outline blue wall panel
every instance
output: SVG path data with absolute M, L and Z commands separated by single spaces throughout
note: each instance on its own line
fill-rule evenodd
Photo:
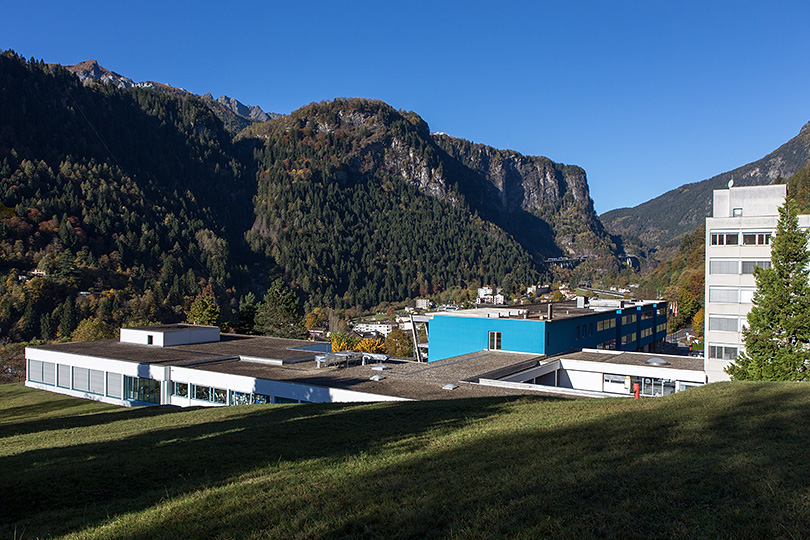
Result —
M 492 331 L 501 332 L 501 349 L 505 351 L 545 354 L 545 331 L 546 325 L 545 321 L 514 319 L 481 318 L 436 315 L 430 322 L 429 333 L 429 360 L 434 361 L 488 349 L 488 333 Z

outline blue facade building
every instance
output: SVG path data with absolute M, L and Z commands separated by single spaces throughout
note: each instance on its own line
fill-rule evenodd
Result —
M 503 308 L 481 308 L 429 314 L 429 361 L 435 361 L 483 350 L 499 350 L 550 355 L 565 353 L 586 348 L 627 351 L 660 352 L 666 335 L 667 305 L 665 301 L 638 301 L 594 300 L 589 303 L 580 298 L 579 301 Z

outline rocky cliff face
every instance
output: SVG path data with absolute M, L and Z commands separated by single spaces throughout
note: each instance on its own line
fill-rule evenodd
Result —
M 541 156 L 526 156 L 510 150 L 500 150 L 481 144 L 475 144 L 443 134 L 433 134 L 434 139 L 440 147 L 467 167 L 483 176 L 491 185 L 497 189 L 500 205 L 504 211 L 513 212 L 519 210 L 539 210 L 558 203 L 566 194 L 570 194 L 574 202 L 588 204 L 590 200 L 585 171 L 578 167 L 561 165 Z
M 118 88 L 147 87 L 152 87 L 151 83 L 136 83 L 131 79 L 106 69 L 98 64 L 97 60 L 92 59 L 72 65 L 63 66 L 64 68 L 73 73 L 83 82 L 99 81 L 104 83 L 111 84 Z
M 271 119 L 280 117 L 282 115 L 275 113 L 266 113 L 258 106 L 246 106 L 234 98 L 223 95 L 215 100 L 237 114 L 255 121 L 258 122 L 265 122 Z M 206 94 L 206 97 L 210 97 L 213 99 L 210 94 Z

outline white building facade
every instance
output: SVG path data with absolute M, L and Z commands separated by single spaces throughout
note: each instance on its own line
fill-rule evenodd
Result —
M 709 383 L 730 379 L 724 370 L 743 351 L 742 328 L 746 324 L 756 286 L 753 274 L 755 267 L 770 267 L 771 242 L 776 230 L 779 214 L 778 210 L 786 199 L 786 185 L 734 187 L 714 191 L 712 216 L 706 219 L 705 278 L 705 341 L 704 364 Z M 804 215 L 799 217 L 800 226 L 806 229 L 810 224 L 810 216 Z

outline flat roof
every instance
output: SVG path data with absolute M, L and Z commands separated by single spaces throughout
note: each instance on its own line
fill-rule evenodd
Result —
M 470 382 L 482 374 L 505 368 L 534 358 L 538 361 L 544 357 L 530 354 L 495 351 L 482 351 L 434 362 L 424 363 L 401 359 L 391 359 L 381 364 L 317 367 L 314 356 L 321 351 L 308 350 L 325 343 L 272 337 L 222 334 L 221 341 L 163 347 L 119 342 L 115 340 L 63 343 L 38 346 L 30 348 L 87 356 L 150 364 L 186 367 L 197 370 L 238 375 L 262 379 L 343 389 L 409 399 L 424 400 L 534 394 L 538 392 L 481 386 Z M 453 390 L 441 389 L 448 383 L 459 386 Z M 280 361 L 284 364 L 262 363 L 262 359 Z M 376 374 L 385 378 L 377 382 L 369 379 Z M 391 368 L 381 371 L 373 370 L 376 365 Z
M 704 363 L 702 358 L 698 358 L 686 356 L 624 351 L 606 351 L 591 349 L 583 349 L 582 351 L 554 356 L 550 359 L 566 359 L 615 364 L 645 366 L 683 370 L 704 371 Z M 646 364 L 647 360 L 658 358 L 667 361 L 670 365 Z
M 478 318 L 544 320 L 548 313 L 549 302 L 508 306 L 492 306 L 480 307 L 463 310 L 432 312 L 428 313 L 429 316 L 441 316 Z M 628 309 L 634 307 L 655 305 L 666 301 L 662 300 L 616 300 L 595 300 L 586 307 L 577 307 L 577 301 L 564 301 L 551 303 L 552 311 L 551 321 L 578 317 L 591 316 L 598 313 L 605 313 L 622 309 Z
M 209 330 L 213 328 L 219 330 L 219 327 L 215 326 L 198 325 L 181 323 L 174 324 L 170 324 L 130 327 L 123 328 L 128 330 L 151 331 L 164 333 L 167 332 L 185 330 L 194 329 L 198 330 L 203 329 Z

